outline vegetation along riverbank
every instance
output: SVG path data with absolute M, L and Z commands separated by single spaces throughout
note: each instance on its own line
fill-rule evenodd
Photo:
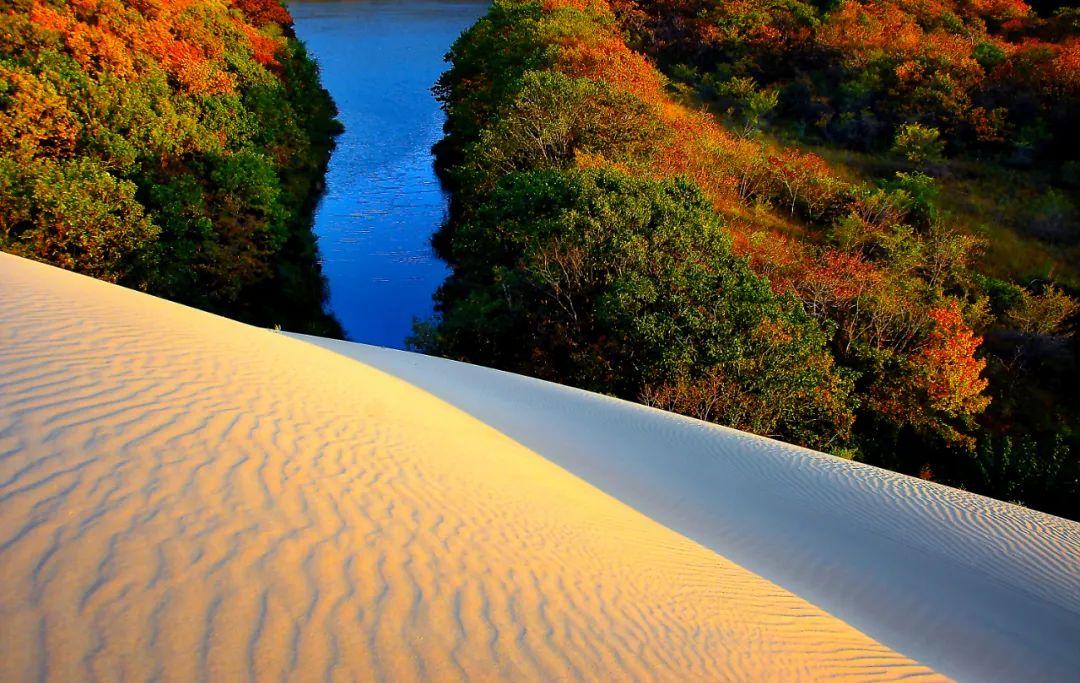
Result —
M 72 2 L 14 0 L 0 13 L 0 248 L 251 323 L 334 336 L 341 334 L 335 319 L 324 313 L 325 285 L 319 271 L 311 222 L 336 129 L 334 104 L 319 82 L 318 69 L 292 34 L 289 12 L 275 0 L 159 0 Z
M 593 0 L 501 1 L 454 45 L 437 91 L 449 116 L 446 137 L 435 150 L 453 196 L 451 219 L 435 241 L 454 273 L 437 294 L 438 317 L 419 326 L 412 344 L 422 350 L 605 392 L 1075 517 L 1080 496 L 1076 323 L 1075 272 L 1051 264 L 1071 262 L 1077 235 L 1075 195 L 1076 137 L 1067 124 L 1077 114 L 1077 23 L 1069 12 L 1042 19 L 1026 6 L 949 2 L 932 12 L 885 2 L 846 2 L 830 5 L 701 2 L 675 9 L 658 3 Z M 1055 235 L 1014 229 L 1038 183 L 1049 186 Z M 994 258 L 994 240 L 1008 240 L 1036 269 Z M 844 42 L 857 25 L 879 38 Z M 1016 188 L 1013 199 L 993 189 L 1004 183 Z

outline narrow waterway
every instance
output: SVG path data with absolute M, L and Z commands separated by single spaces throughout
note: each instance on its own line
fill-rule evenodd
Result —
M 330 307 L 351 340 L 402 349 L 415 317 L 426 318 L 433 312 L 431 295 L 447 276 L 447 267 L 431 252 L 430 237 L 444 219 L 448 201 L 435 176 L 430 148 L 441 136 L 444 117 L 429 89 L 446 66 L 442 58 L 458 35 L 486 11 L 489 2 L 424 0 L 302 0 L 289 3 L 297 33 L 321 67 L 323 82 L 337 104 L 345 131 L 339 138 L 328 169 L 326 193 L 316 213 L 314 227 L 330 289 Z

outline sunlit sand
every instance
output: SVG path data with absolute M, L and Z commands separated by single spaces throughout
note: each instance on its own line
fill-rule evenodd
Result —
M 927 658 L 896 633 L 939 623 L 938 614 L 972 606 L 937 593 L 950 566 L 958 583 L 995 584 L 1004 598 L 985 612 L 1035 634 L 1014 646 L 1040 680 L 1066 677 L 1080 662 L 1062 643 L 1080 642 L 1080 530 L 1076 524 L 1009 506 L 598 397 L 565 404 L 594 425 L 576 440 L 577 422 L 552 423 L 551 386 L 518 378 L 521 393 L 512 405 L 518 427 L 470 400 L 467 387 L 456 398 L 446 383 L 487 381 L 487 372 L 442 361 L 442 386 L 422 388 L 366 363 L 282 334 L 258 329 L 0 253 L 0 681 L 163 680 L 654 680 L 939 679 L 963 673 L 964 659 Z M 904 586 L 923 572 L 936 605 L 897 605 L 885 616 L 872 582 L 852 581 L 849 600 L 874 607 L 861 611 L 835 598 L 845 590 L 823 574 L 831 553 L 881 552 L 893 564 L 897 545 L 910 547 L 906 565 L 886 568 Z M 721 464 L 702 470 L 707 483 L 728 467 L 735 483 L 761 485 L 749 472 L 783 473 L 774 491 L 680 489 L 686 457 L 694 457 L 710 442 Z M 1005 648 L 1015 639 L 957 632 L 951 637 L 962 654 L 984 642 Z M 731 516 L 729 496 L 760 503 Z M 861 518 L 876 495 L 882 502 L 881 515 Z M 798 531 L 802 523 L 806 538 L 826 542 L 818 557 Z M 651 470 L 656 489 L 644 491 L 640 477 Z M 791 551 L 761 544 L 790 537 Z M 840 512 L 793 519 L 803 509 Z M 916 514 L 896 512 L 901 495 Z M 773 500 L 777 511 L 754 519 Z M 799 488 L 817 477 L 821 490 Z M 646 452 L 657 439 L 668 448 Z M 933 550 L 953 538 L 958 547 Z

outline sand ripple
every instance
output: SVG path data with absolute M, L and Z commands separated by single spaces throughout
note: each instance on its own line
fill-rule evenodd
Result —
M 0 681 L 242 680 L 657 680 L 931 679 L 939 676 L 799 598 L 643 515 L 448 404 L 369 366 L 269 331 L 258 330 L 34 263 L 0 256 Z
M 1076 682 L 1080 674 L 1080 524 L 976 495 L 630 403 L 511 374 L 413 354 L 356 344 L 305 338 L 407 380 L 438 395 L 646 515 L 824 609 L 885 644 L 953 677 L 969 680 L 1010 682 L 1024 680 Z

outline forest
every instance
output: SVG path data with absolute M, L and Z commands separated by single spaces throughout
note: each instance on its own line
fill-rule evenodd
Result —
M 1080 14 L 1073 8 L 1031 8 L 1018 0 L 826 1 L 496 0 L 489 13 L 454 43 L 436 93 L 447 113 L 446 136 L 435 148 L 440 172 L 452 194 L 451 216 L 434 241 L 454 272 L 437 293 L 437 316 L 416 326 L 413 348 L 598 391 L 1080 519 L 1080 415 L 1077 325 L 1080 158 Z
M 0 243 L 1 249 L 259 325 L 340 337 L 338 322 L 322 311 L 326 288 L 319 269 L 311 221 L 336 131 L 335 106 L 319 82 L 317 67 L 293 35 L 289 13 L 275 0 L 3 0 L 0 4 Z

